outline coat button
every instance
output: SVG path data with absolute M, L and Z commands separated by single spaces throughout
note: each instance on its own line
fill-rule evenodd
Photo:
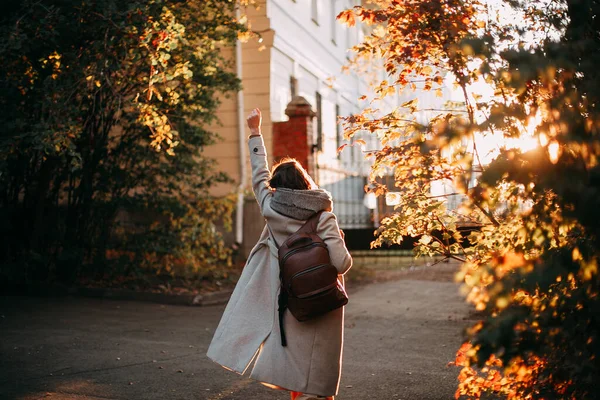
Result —
M 256 148 L 253 148 L 253 152 L 257 153 L 258 152 L 258 148 L 254 147 Z

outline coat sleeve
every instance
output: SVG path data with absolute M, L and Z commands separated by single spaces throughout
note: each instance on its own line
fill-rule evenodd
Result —
M 250 138 L 248 142 L 252 172 L 252 185 L 255 196 L 260 208 L 261 213 L 262 215 L 265 201 L 272 193 L 269 187 L 268 182 L 270 175 L 268 167 L 266 150 L 262 136 L 256 136 Z
M 318 233 L 327 245 L 332 263 L 337 269 L 339 274 L 344 274 L 352 267 L 352 259 L 346 247 L 340 232 L 336 217 L 332 212 L 324 212 L 319 220 Z

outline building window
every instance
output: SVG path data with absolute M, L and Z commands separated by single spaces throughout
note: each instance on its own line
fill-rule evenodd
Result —
M 337 45 L 337 26 L 338 24 L 336 18 L 336 4 L 337 0 L 331 0 L 331 40 L 334 45 Z
M 320 93 L 316 91 L 316 107 L 317 129 L 317 139 L 316 143 L 318 152 L 322 150 L 323 134 L 322 111 L 322 97 Z
M 317 0 L 312 0 L 311 9 L 311 14 L 312 20 L 315 24 L 319 25 L 319 1 Z

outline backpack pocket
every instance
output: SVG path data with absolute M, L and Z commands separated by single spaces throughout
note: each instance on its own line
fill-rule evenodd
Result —
M 342 285 L 338 281 L 328 288 L 306 297 L 290 297 L 288 300 L 288 308 L 294 317 L 299 321 L 307 321 L 326 314 L 334 310 L 344 306 L 348 303 L 348 297 Z
M 332 264 L 322 264 L 297 273 L 293 275 L 288 288 L 288 308 L 294 317 L 299 321 L 305 321 L 325 314 L 347 304 L 348 298 L 343 286 L 338 279 L 337 269 Z
M 330 264 L 321 264 L 298 272 L 291 276 L 287 289 L 288 293 L 293 297 L 304 298 L 314 295 L 331 288 L 337 280 L 338 273 L 336 268 Z

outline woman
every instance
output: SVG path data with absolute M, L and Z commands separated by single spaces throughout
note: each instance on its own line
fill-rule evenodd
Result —
M 286 310 L 283 322 L 288 344 L 284 348 L 281 344 L 277 305 L 280 284 L 277 246 L 270 237 L 269 230 L 266 225 L 258 242 L 252 250 L 245 267 L 215 333 L 207 354 L 209 358 L 226 368 L 242 374 L 255 359 L 250 377 L 270 387 L 291 391 L 291 400 L 332 399 L 337 393 L 340 379 L 343 338 L 343 307 L 313 320 L 299 322 Z M 246 119 L 251 132 L 249 140 L 253 190 L 261 212 L 277 243 L 282 243 L 314 214 L 324 210 L 319 219 L 317 232 L 327 245 L 332 263 L 342 276 L 351 266 L 352 260 L 346 248 L 334 214 L 330 194 L 322 189 L 318 189 L 310 177 L 297 161 L 288 159 L 274 167 L 272 174 L 268 170 L 267 157 L 261 131 L 261 111 L 255 108 Z

